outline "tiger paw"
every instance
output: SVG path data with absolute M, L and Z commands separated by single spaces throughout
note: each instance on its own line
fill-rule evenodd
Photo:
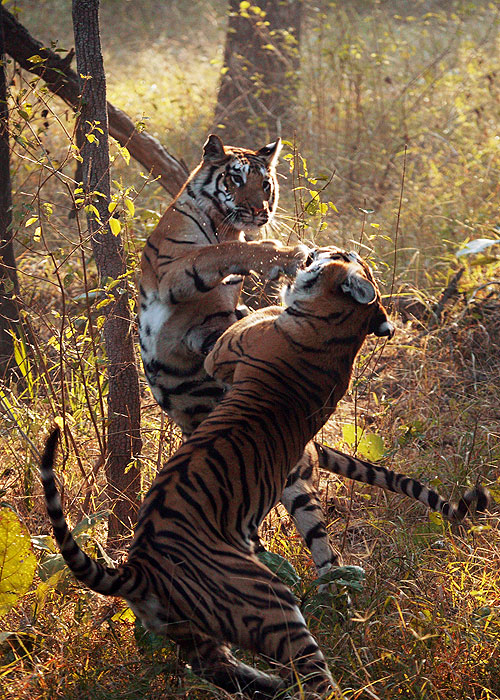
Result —
M 294 277 L 299 269 L 303 267 L 309 255 L 309 249 L 304 244 L 300 244 L 294 247 L 284 247 L 277 251 L 276 262 L 267 274 L 268 279 L 272 280 L 276 279 L 281 275 L 291 276 Z

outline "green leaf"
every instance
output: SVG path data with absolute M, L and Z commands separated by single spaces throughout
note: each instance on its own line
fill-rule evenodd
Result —
M 109 516 L 109 511 L 103 510 L 86 516 L 73 528 L 72 533 L 76 540 L 82 534 L 87 531 L 97 523 L 105 519 Z
M 344 586 L 356 591 L 361 591 L 363 588 L 363 584 L 365 576 L 365 572 L 363 568 L 358 566 L 349 566 L 349 565 L 334 568 L 312 582 L 312 585 L 317 586 L 334 583 L 338 586 Z
M 385 447 L 383 437 L 375 433 L 364 433 L 359 443 L 358 448 L 363 456 L 370 461 L 379 461 L 385 455 Z
M 37 573 L 40 579 L 44 582 L 48 581 L 52 577 L 61 571 L 66 568 L 66 564 L 61 554 L 57 553 L 52 554 L 44 554 L 41 559 L 38 565 Z
M 55 550 L 54 542 L 53 538 L 49 535 L 41 535 L 37 536 L 31 536 L 31 542 L 34 548 L 38 550 L 53 553 Z
M 29 534 L 16 515 L 9 509 L 3 507 L 0 511 L 0 617 L 6 614 L 19 598 L 27 592 L 31 585 L 36 567 L 36 559 L 32 551 Z
M 150 653 L 170 647 L 171 643 L 167 638 L 161 637 L 147 630 L 142 624 L 140 620 L 136 616 L 134 624 L 134 635 L 137 645 L 145 651 Z
M 46 58 L 42 58 L 40 55 L 36 54 L 26 59 L 31 63 L 36 64 L 44 62 L 48 59 Z
M 67 576 L 70 570 L 66 567 L 59 570 L 47 579 L 42 581 L 37 587 L 35 593 L 38 606 L 42 607 L 46 600 L 48 594 L 51 589 L 56 589 L 63 593 L 68 587 Z
M 266 551 L 262 551 L 257 554 L 260 561 L 264 564 L 274 573 L 279 576 L 284 583 L 291 587 L 297 586 L 301 581 L 300 577 L 292 565 L 284 558 L 278 554 Z

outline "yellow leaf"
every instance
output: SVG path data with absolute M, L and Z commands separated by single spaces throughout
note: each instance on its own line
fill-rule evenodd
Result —
M 95 215 L 97 221 L 100 222 L 100 215 L 98 210 L 95 206 L 91 204 L 84 207 L 85 210 L 87 214 L 91 213 Z
M 121 223 L 118 219 L 111 217 L 109 220 L 109 224 L 111 231 L 112 232 L 114 236 L 118 236 L 121 230 Z
M 36 567 L 36 559 L 32 551 L 29 533 L 19 520 L 15 513 L 8 508 L 1 508 L 0 513 L 0 616 L 5 615 L 21 596 L 27 592 L 31 585 Z
M 130 154 L 127 148 L 125 147 L 121 147 L 120 146 L 119 151 L 125 161 L 128 166 L 130 162 Z
M 115 209 L 116 209 L 117 203 L 116 201 L 111 201 L 108 206 L 108 209 L 111 214 Z
M 125 198 L 125 204 L 129 212 L 131 217 L 133 217 L 135 212 L 135 206 L 132 200 L 128 198 Z
M 122 610 L 115 613 L 111 619 L 115 622 L 134 622 L 136 618 L 132 610 L 128 606 Z
M 34 223 L 34 222 L 38 221 L 38 217 L 35 216 L 28 219 L 25 224 L 25 227 L 27 227 Z
M 41 236 L 41 228 L 39 225 L 35 230 L 33 235 L 34 241 L 38 242 L 40 240 Z

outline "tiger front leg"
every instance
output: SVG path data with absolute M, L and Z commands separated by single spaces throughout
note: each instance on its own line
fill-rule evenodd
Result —
M 226 278 L 232 275 L 245 275 L 253 271 L 270 278 L 277 277 L 280 273 L 294 275 L 307 256 L 307 249 L 301 245 L 295 247 L 283 246 L 277 241 L 267 240 L 253 242 L 231 241 L 196 249 L 171 262 L 159 271 L 159 295 L 162 302 L 172 306 L 184 301 L 202 296 L 216 287 Z

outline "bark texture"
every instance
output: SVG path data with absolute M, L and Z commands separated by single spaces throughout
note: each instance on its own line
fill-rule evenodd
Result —
M 88 77 L 81 78 L 81 94 L 85 97 L 81 102 L 78 126 L 83 132 L 83 182 L 86 196 L 99 211 L 99 217 L 92 213 L 87 217 L 96 263 L 102 287 L 126 273 L 126 262 L 121 237 L 111 234 L 108 223 L 109 217 L 110 185 L 106 85 L 100 42 L 98 15 L 99 0 L 73 0 L 73 19 L 78 74 Z M 103 329 L 107 358 L 108 382 L 109 387 L 108 402 L 106 469 L 109 497 L 113 505 L 113 513 L 109 525 L 109 537 L 114 538 L 136 522 L 137 496 L 140 484 L 140 472 L 136 461 L 141 449 L 140 426 L 140 400 L 138 375 L 132 333 L 127 284 L 123 281 L 113 289 L 114 302 L 105 307 L 107 317 Z M 96 137 L 90 141 L 85 137 L 90 132 Z M 97 197 L 91 194 L 96 191 L 106 195 Z M 99 129 L 92 130 L 92 124 Z
M 216 123 L 225 127 L 221 132 L 228 143 L 244 142 L 247 147 L 260 145 L 263 139 L 269 141 L 292 127 L 299 66 L 299 50 L 303 4 L 303 0 L 262 0 L 243 10 L 241 0 L 229 0 L 229 18 L 224 57 L 224 69 L 221 79 L 215 116 Z
M 0 18 L 0 378 L 6 378 L 11 371 L 15 367 L 13 339 L 10 332 L 14 331 L 19 321 L 17 306 L 15 300 L 18 290 L 18 283 L 16 265 L 13 246 L 12 221 L 12 202 L 11 193 L 8 113 L 6 79 L 4 63 L 5 54 L 4 49 L 4 36 L 1 15 Z
M 0 5 L 0 14 L 4 24 L 5 38 L 5 50 L 22 68 L 43 78 L 50 90 L 55 93 L 76 111 L 80 108 L 80 88 L 78 74 L 70 67 L 74 54 L 71 50 L 64 58 L 44 46 L 27 31 L 4 7 Z M 169 154 L 159 141 L 145 131 L 139 132 L 130 118 L 122 111 L 107 102 L 110 135 L 129 150 L 131 156 L 155 176 L 160 178 L 159 183 L 174 197 L 190 174 L 185 164 Z M 34 63 L 28 59 L 36 55 L 40 56 L 44 62 Z

